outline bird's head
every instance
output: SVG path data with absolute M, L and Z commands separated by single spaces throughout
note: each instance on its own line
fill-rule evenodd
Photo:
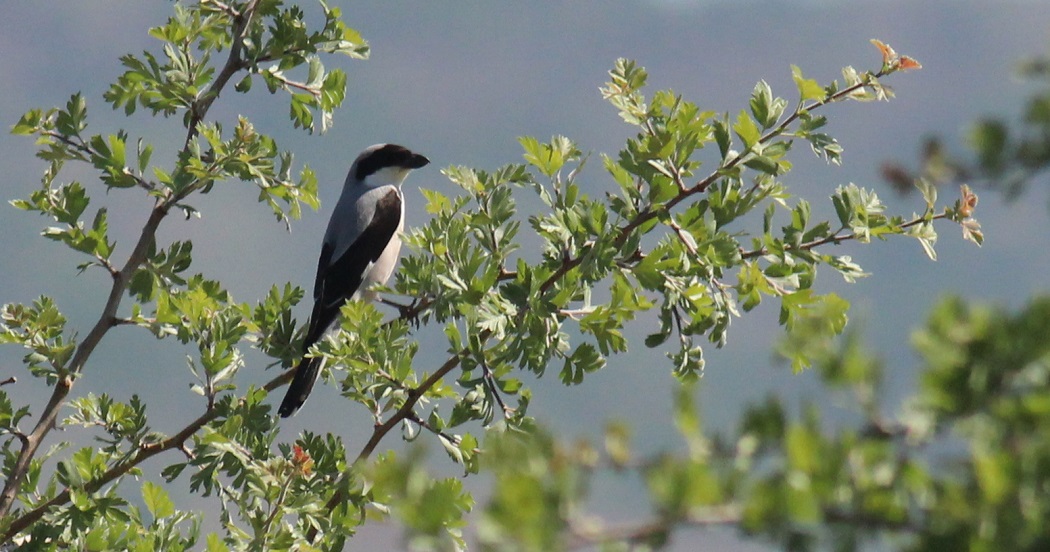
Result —
M 403 146 L 392 144 L 377 144 L 367 148 L 356 158 L 351 167 L 347 183 L 362 184 L 372 187 L 386 185 L 400 186 L 411 170 L 420 168 L 431 162 L 424 156 L 413 152 Z

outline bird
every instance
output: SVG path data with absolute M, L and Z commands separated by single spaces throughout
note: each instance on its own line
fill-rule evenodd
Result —
M 310 347 L 340 327 L 340 309 L 349 300 L 376 300 L 377 294 L 370 289 L 377 284 L 384 284 L 393 272 L 399 256 L 404 219 L 404 200 L 400 187 L 410 172 L 428 165 L 429 159 L 402 146 L 393 144 L 375 144 L 362 151 L 352 164 L 329 222 L 319 257 L 313 295 L 314 303 L 302 347 L 303 357 L 296 367 L 293 378 L 277 413 L 284 419 L 294 414 L 305 404 L 323 366 L 324 358 L 307 356 Z

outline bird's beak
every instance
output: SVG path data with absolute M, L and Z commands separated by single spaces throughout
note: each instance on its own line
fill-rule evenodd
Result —
M 413 169 L 417 169 L 425 166 L 429 164 L 430 160 L 426 157 L 422 155 L 418 154 L 413 154 L 406 166 Z

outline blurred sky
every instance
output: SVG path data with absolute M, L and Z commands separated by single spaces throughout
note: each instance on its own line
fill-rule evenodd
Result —
M 794 99 L 790 63 L 823 82 L 838 76 L 841 67 L 876 68 L 881 60 L 868 39 L 878 38 L 922 62 L 925 69 L 887 79 L 899 97 L 890 103 L 840 104 L 827 109 L 831 132 L 845 148 L 843 167 L 827 166 L 800 144 L 793 153 L 796 169 L 783 179 L 795 194 L 809 199 L 818 215 L 833 216 L 828 196 L 836 186 L 850 182 L 876 189 L 894 211 L 907 215 L 922 208 L 919 197 L 897 198 L 878 177 L 879 163 L 894 159 L 913 164 L 925 135 L 939 134 L 958 152 L 966 123 L 985 113 L 1016 118 L 1031 87 L 1013 77 L 1015 62 L 1047 51 L 1050 3 L 1043 1 L 724 1 L 652 0 L 500 3 L 375 1 L 345 3 L 344 18 L 372 43 L 371 60 L 325 59 L 349 72 L 347 101 L 328 135 L 314 137 L 290 128 L 285 96 L 224 94 L 212 114 L 227 123 L 242 113 L 319 174 L 323 204 L 319 212 L 307 212 L 289 234 L 257 202 L 253 185 L 232 183 L 193 203 L 204 211 L 201 221 L 166 220 L 160 240 L 195 239 L 195 270 L 223 281 L 239 301 L 256 302 L 274 282 L 311 286 L 320 239 L 349 163 L 362 148 L 376 142 L 398 142 L 427 155 L 434 164 L 408 178 L 408 227 L 426 219 L 418 186 L 455 193 L 438 169 L 455 164 L 491 169 L 522 160 L 516 136 L 566 134 L 585 151 L 614 153 L 633 132 L 597 93 L 616 57 L 631 57 L 649 70 L 651 90 L 672 88 L 705 109 L 735 112 L 744 107 L 756 80 L 766 79 L 777 94 Z M 908 336 L 937 298 L 948 292 L 1015 307 L 1047 288 L 1050 259 L 1047 192 L 1038 189 L 1012 205 L 985 191 L 977 212 L 988 240 L 981 250 L 963 241 L 956 225 L 940 223 L 939 262 L 930 262 L 914 240 L 842 245 L 835 252 L 851 255 L 873 275 L 851 286 L 826 269 L 820 272 L 819 290 L 837 292 L 852 302 L 851 321 L 860 323 L 874 350 L 888 361 L 888 410 L 908 395 L 916 380 Z M 0 121 L 11 126 L 28 108 L 61 105 L 78 89 L 88 98 L 89 133 L 110 133 L 121 127 L 155 142 L 155 162 L 166 163 L 185 135 L 177 120 L 153 120 L 139 112 L 129 119 L 107 107 L 100 95 L 121 70 L 118 56 L 157 47 L 145 30 L 167 18 L 171 4 L 96 0 L 92 2 L 5 3 L 0 46 Z M 668 419 L 674 383 L 660 353 L 646 350 L 637 339 L 633 348 L 579 387 L 563 388 L 555 377 L 523 379 L 535 386 L 531 412 L 563 436 L 597 439 L 607 419 L 627 420 L 635 427 L 638 449 L 651 452 L 680 446 Z M 706 348 L 708 365 L 697 395 L 710 428 L 732 429 L 743 405 L 775 391 L 790 401 L 815 400 L 842 417 L 848 400 L 823 395 L 812 374 L 795 375 L 772 358 L 771 345 L 779 335 L 776 303 L 770 302 L 733 323 L 726 349 Z M 203 399 L 189 392 L 184 348 L 132 328 L 117 328 L 99 346 L 74 394 L 107 392 L 122 400 L 137 392 L 149 402 L 152 424 L 161 431 L 173 431 L 200 413 Z M 76 254 L 37 235 L 50 221 L 3 206 L 0 210 L 4 239 L 0 241 L 0 302 L 29 302 L 42 293 L 53 296 L 82 336 L 97 317 L 110 282 L 100 270 L 75 276 Z M 342 433 L 353 451 L 370 430 L 369 414 L 340 400 L 333 388 L 320 389 L 300 415 L 284 423 L 282 440 L 291 441 L 303 428 Z M 149 202 L 136 191 L 104 194 L 90 169 L 69 164 L 61 180 L 79 179 L 94 193 L 92 207 L 107 205 L 121 260 L 147 215 Z M 33 140 L 4 134 L 0 136 L 3 199 L 26 197 L 39 183 L 44 164 L 33 157 Z M 638 519 L 645 507 L 636 498 L 637 482 L 611 478 L 595 494 L 595 508 L 617 519 Z M 0 376 L 19 374 L 19 383 L 5 389 L 19 400 L 40 404 L 46 389 L 22 372 L 20 349 L 0 348 Z M 685 532 L 675 540 L 674 550 L 764 549 L 757 544 L 736 542 L 730 530 Z M 444 341 L 438 328 L 423 329 L 419 370 L 433 370 L 444 358 Z M 610 185 L 599 163 L 591 162 L 582 179 L 593 193 Z M 242 371 L 243 382 L 262 382 L 273 376 L 255 362 Z M 369 529 L 359 545 L 390 543 L 391 531 Z M 637 337 L 651 330 L 651 318 L 636 325 Z M 955 190 L 943 190 L 944 202 L 954 201 Z M 51 433 L 51 443 L 70 434 Z

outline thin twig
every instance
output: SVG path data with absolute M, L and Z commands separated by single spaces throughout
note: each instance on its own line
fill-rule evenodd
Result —
M 503 412 L 505 419 L 509 419 L 514 413 L 514 409 L 508 407 L 503 400 L 499 389 L 496 384 L 494 375 L 487 362 L 486 363 L 483 358 L 481 363 L 483 374 L 483 379 L 489 388 Z
M 360 451 L 352 465 L 344 472 L 333 486 L 335 490 L 325 505 L 325 509 L 332 513 L 345 499 L 346 483 L 356 467 L 369 458 L 387 434 L 403 420 L 414 414 L 414 409 L 419 400 L 445 376 L 459 365 L 462 359 L 471 353 L 469 348 L 464 348 L 448 359 L 438 370 L 416 387 L 408 391 L 406 399 L 399 409 L 387 420 L 374 426 L 372 435 Z M 582 256 L 571 260 L 567 255 L 558 270 L 542 283 L 539 289 L 541 294 L 545 294 L 552 286 L 570 270 L 582 262 Z M 492 334 L 491 330 L 485 330 L 478 335 L 478 341 L 484 344 Z M 307 535 L 307 542 L 314 542 L 318 532 L 316 528 L 311 528 Z M 527 308 L 519 311 L 516 318 L 520 320 L 528 312 Z
M 195 453 L 188 448 L 183 442 L 178 448 L 184 455 L 189 462 L 195 459 Z
M 111 263 L 109 259 L 100 255 L 96 253 L 95 256 L 100 266 L 108 272 L 112 278 L 116 278 L 119 274 L 119 270 Z
M 260 531 L 256 533 L 256 541 L 261 540 L 258 544 L 262 550 L 266 550 L 266 539 L 274 522 L 281 510 L 283 504 L 286 499 L 288 491 L 296 476 L 293 470 L 288 476 L 281 488 L 278 497 L 274 502 L 270 504 L 270 511 L 266 518 Z
M 217 7 L 221 11 L 225 13 L 229 16 L 235 18 L 240 15 L 235 8 L 217 0 L 202 0 L 201 3 L 202 5 L 207 4 L 211 4 Z
M 857 234 L 852 232 L 844 234 L 836 234 L 795 246 L 786 246 L 785 251 L 808 251 L 820 246 L 830 244 L 838 244 L 844 241 L 854 240 L 858 238 Z M 927 222 L 943 219 L 947 217 L 947 213 L 943 212 L 929 217 L 920 217 L 904 223 L 898 227 L 902 229 L 912 227 Z M 755 250 L 741 251 L 741 259 L 749 259 L 767 254 L 768 250 L 764 247 Z
M 127 325 L 132 325 L 139 326 L 137 325 L 147 324 L 151 325 L 156 323 L 156 318 L 141 317 L 136 319 L 121 317 L 115 317 L 113 321 L 114 326 Z
M 635 229 L 656 217 L 663 211 L 669 211 L 686 199 L 694 195 L 702 193 L 721 178 L 725 171 L 734 168 L 745 160 L 750 150 L 738 154 L 723 165 L 693 186 L 681 191 L 675 196 L 656 209 L 649 206 L 639 211 L 629 223 L 623 227 L 614 243 L 618 247 L 622 246 L 627 240 Z M 863 81 L 854 85 L 847 87 L 822 101 L 816 101 L 806 105 L 799 106 L 794 112 L 778 125 L 760 137 L 756 144 L 760 145 L 768 142 L 774 138 L 783 134 L 790 125 L 801 117 L 803 113 L 809 113 L 829 104 L 842 100 L 858 90 L 869 86 L 867 82 Z M 874 79 L 886 75 L 884 71 L 880 71 L 873 74 Z
M 321 97 L 321 90 L 316 87 L 310 86 L 306 84 L 288 79 L 283 76 L 276 73 L 270 72 L 270 76 L 281 82 L 286 88 L 294 88 L 302 90 L 309 93 L 316 98 Z M 260 74 L 263 72 L 257 72 Z
M 422 428 L 427 430 L 432 433 L 457 446 L 461 443 L 461 438 L 455 435 L 449 434 L 435 427 L 421 418 L 413 410 L 406 418 L 406 420 L 415 423 Z
M 87 144 L 77 135 L 78 141 L 73 140 L 66 136 L 55 131 L 45 130 L 41 134 L 57 140 L 67 145 L 88 156 L 88 159 L 79 159 L 89 163 L 90 158 L 103 157 Z M 158 185 L 137 175 L 125 166 L 121 174 L 131 177 L 137 185 L 147 191 L 154 191 Z
M 413 298 L 411 303 L 407 304 L 402 304 L 382 296 L 380 296 L 377 302 L 397 309 L 399 314 L 398 318 L 388 321 L 387 324 L 391 324 L 398 320 L 404 320 L 418 327 L 418 322 L 419 316 L 433 304 L 434 300 L 433 296 L 426 296 Z
M 695 241 L 690 234 L 689 236 L 685 231 L 672 216 L 669 216 L 667 225 L 673 229 L 679 239 L 688 250 L 691 255 L 695 260 L 699 258 L 699 254 L 695 246 Z
M 591 306 L 572 309 L 560 309 L 556 312 L 561 315 L 573 320 L 578 321 L 595 311 L 595 307 Z
M 59 377 L 48 403 L 20 451 L 0 497 L 0 518 L 8 514 L 17 494 L 17 490 L 26 474 L 31 460 L 35 455 L 44 438 L 56 424 L 58 413 L 90 356 L 106 333 L 113 325 L 116 313 L 133 273 L 145 260 L 150 246 L 153 242 L 157 228 L 167 212 L 162 207 L 163 199 L 158 199 L 136 245 L 124 266 L 114 278 L 108 299 L 98 320 L 76 350 L 72 358 Z

